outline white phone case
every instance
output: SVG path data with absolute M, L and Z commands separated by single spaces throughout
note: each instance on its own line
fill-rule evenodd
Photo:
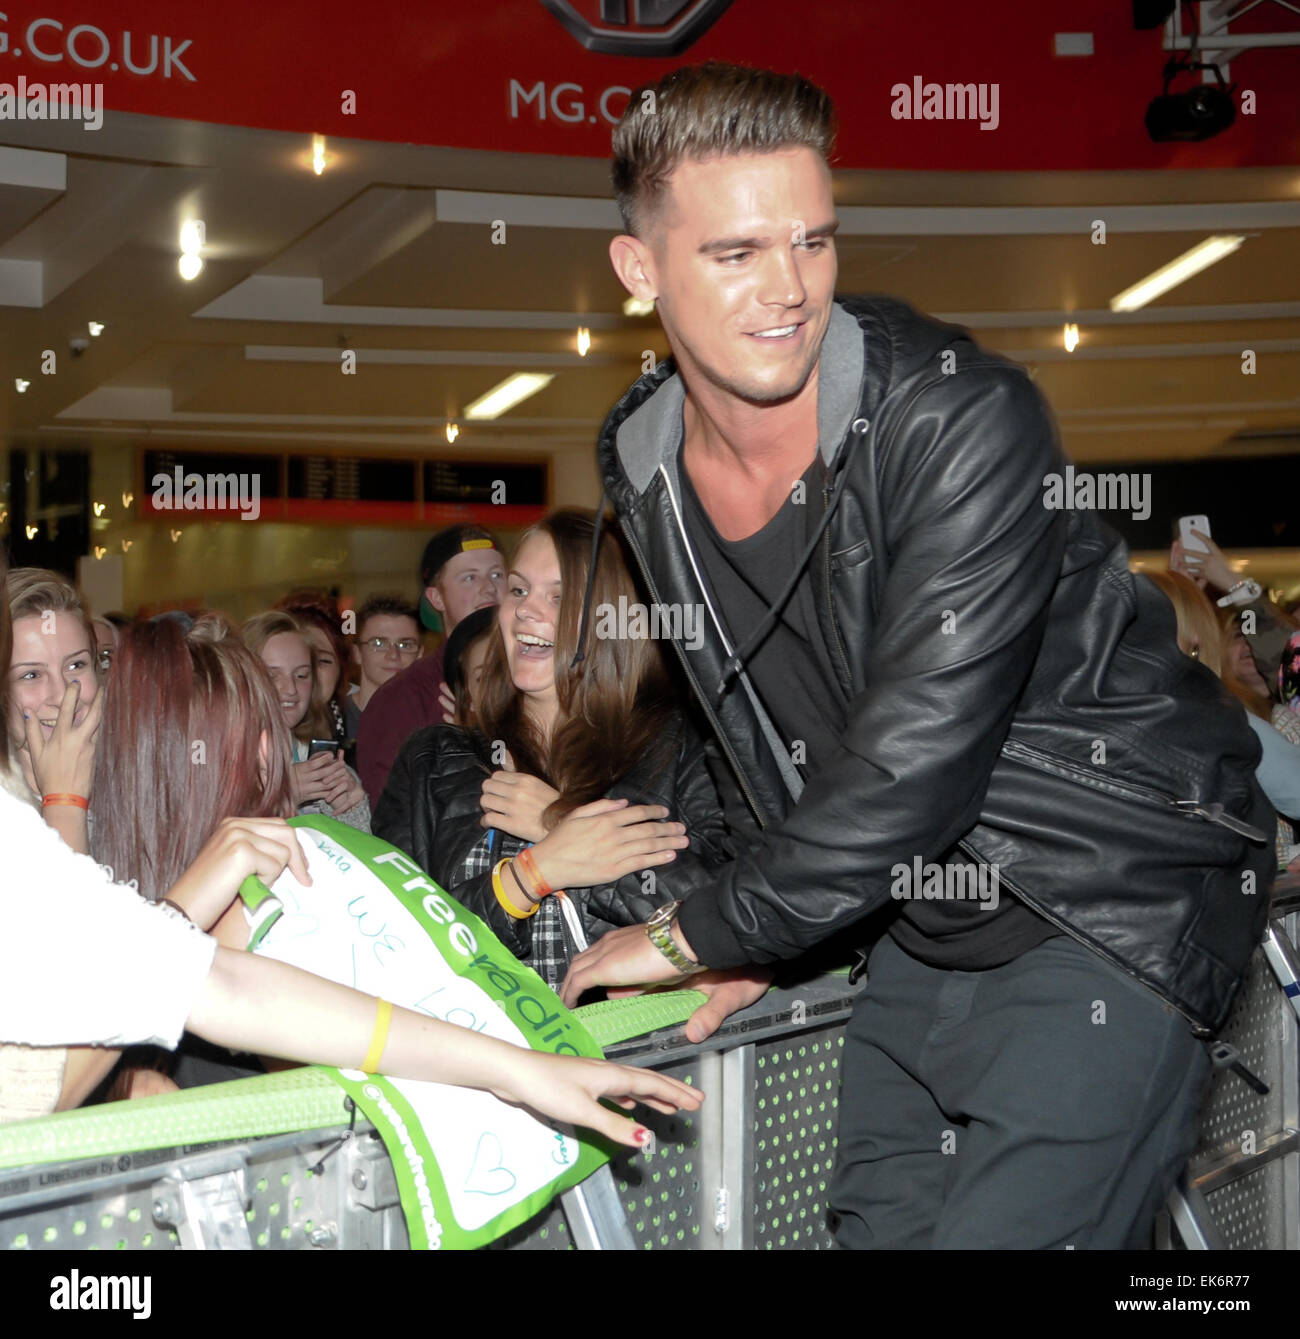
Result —
M 1209 551 L 1204 542 L 1190 532 L 1195 529 L 1207 536 L 1211 534 L 1209 518 L 1203 514 L 1179 517 L 1179 537 L 1183 550 L 1207 555 Z

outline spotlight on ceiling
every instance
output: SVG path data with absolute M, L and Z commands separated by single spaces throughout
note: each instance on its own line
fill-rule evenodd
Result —
M 1200 142 L 1221 133 L 1234 123 L 1236 112 L 1233 96 L 1236 86 L 1225 83 L 1217 65 L 1173 59 L 1164 68 L 1164 92 L 1152 100 L 1147 109 L 1145 123 L 1150 138 L 1156 143 L 1179 141 Z M 1169 93 L 1170 85 L 1177 74 L 1209 69 L 1213 71 L 1216 83 L 1199 85 L 1180 93 Z

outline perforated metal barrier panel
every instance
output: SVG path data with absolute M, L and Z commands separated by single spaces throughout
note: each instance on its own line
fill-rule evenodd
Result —
M 755 1140 L 753 1167 L 753 1246 L 768 1249 L 830 1249 L 833 1245 L 825 1220 L 828 1188 L 835 1158 L 837 1105 L 843 1033 L 840 1027 L 790 1036 L 757 1047 L 756 1065 Z
M 678 1025 L 606 1049 L 611 1059 L 653 1067 L 706 1090 L 710 1099 L 699 1112 L 669 1117 L 640 1112 L 657 1137 L 651 1150 L 626 1154 L 491 1249 L 560 1250 L 587 1247 L 659 1250 L 737 1249 L 816 1250 L 834 1246 L 825 1219 L 835 1152 L 842 1036 L 856 993 L 842 976 L 828 976 L 768 995 L 701 1045 L 690 1045 Z M 275 1135 L 85 1157 L 91 1143 L 72 1141 L 83 1156 L 0 1168 L 0 1249 L 403 1249 L 409 1244 L 391 1165 L 381 1141 L 363 1118 L 350 1129 L 340 1090 L 283 1075 L 266 1082 L 284 1087 L 290 1101 Z M 1217 1072 L 1204 1113 L 1201 1143 L 1189 1171 L 1190 1195 L 1209 1227 L 1199 1235 L 1193 1213 L 1170 1242 L 1251 1249 L 1300 1247 L 1300 1131 L 1296 1017 L 1262 951 L 1226 1032 L 1246 1066 L 1269 1084 L 1270 1093 L 1259 1096 L 1231 1071 Z M 220 1085 L 185 1095 L 199 1102 L 222 1099 L 243 1120 L 244 1087 Z M 192 1111 L 175 1112 L 176 1133 L 197 1128 Z M 318 1128 L 291 1130 L 310 1119 Z
M 1179 1228 L 1184 1243 L 1243 1250 L 1300 1248 L 1300 1085 L 1297 1063 L 1297 1016 L 1279 981 L 1279 972 L 1286 976 L 1285 964 L 1276 967 L 1262 948 L 1256 955 L 1222 1039 L 1236 1049 L 1245 1068 L 1269 1086 L 1268 1094 L 1259 1094 L 1235 1072 L 1224 1067 L 1215 1072 L 1203 1111 L 1199 1143 L 1187 1176 L 1205 1236 Z M 1273 954 L 1289 958 L 1298 927 L 1295 914 L 1274 926 Z
M 653 1148 L 617 1158 L 606 1194 L 595 1176 L 492 1249 L 571 1249 L 577 1244 L 663 1250 L 826 1247 L 825 1194 L 833 1151 L 839 1036 L 856 994 L 843 977 L 829 976 L 792 990 L 773 991 L 698 1047 L 687 1042 L 679 1025 L 606 1049 L 611 1059 L 654 1067 L 708 1091 L 710 1100 L 700 1112 L 669 1117 L 641 1110 L 656 1137 Z M 401 1249 L 409 1244 L 390 1161 L 368 1121 L 347 1122 L 342 1092 L 284 1075 L 264 1083 L 285 1089 L 290 1112 L 337 1112 L 338 1123 L 311 1130 L 0 1168 L 0 1249 L 174 1249 L 199 1246 L 253 1249 Z M 258 1081 L 186 1093 L 186 1109 L 174 1113 L 177 1130 L 199 1128 L 195 1104 L 221 1100 L 241 1121 Z M 76 1136 L 68 1142 L 80 1149 L 94 1148 L 93 1132 L 87 1123 L 50 1127 Z M 782 1095 L 803 1105 L 778 1112 Z M 42 1148 L 51 1140 L 28 1139 L 30 1147 Z

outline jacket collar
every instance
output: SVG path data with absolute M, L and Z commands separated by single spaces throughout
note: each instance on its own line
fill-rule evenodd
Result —
M 627 481 L 639 496 L 663 463 L 675 474 L 675 457 L 681 438 L 685 388 L 680 374 L 674 371 L 664 377 L 665 363 L 629 391 L 624 403 L 643 397 L 616 429 L 615 442 L 618 462 Z M 823 461 L 829 467 L 839 451 L 862 400 L 865 359 L 864 334 L 857 320 L 836 300 L 820 352 L 818 382 L 818 442 Z

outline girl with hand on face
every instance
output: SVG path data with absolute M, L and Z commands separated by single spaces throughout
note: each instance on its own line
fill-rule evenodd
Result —
M 5 597 L 12 628 L 12 651 L 7 669 L 9 692 L 7 729 L 14 766 L 9 770 L 9 786 L 14 793 L 41 807 L 43 818 L 75 851 L 89 852 L 88 813 L 96 744 L 104 703 L 96 670 L 95 641 L 89 616 L 76 590 L 59 574 L 41 568 L 12 569 L 5 578 Z
M 294 735 L 291 780 L 293 799 L 300 813 L 322 812 L 361 830 L 370 831 L 370 807 L 357 774 L 345 765 L 341 747 L 310 755 L 310 714 L 316 687 L 314 654 L 298 620 L 289 613 L 273 611 L 253 616 L 243 627 L 244 642 L 264 663 L 274 684 L 285 724 Z
M 476 728 L 440 725 L 415 732 L 399 756 L 375 815 L 375 832 L 405 850 L 553 986 L 562 979 L 571 949 L 552 890 L 565 890 L 580 918 L 583 936 L 592 941 L 612 928 L 636 924 L 710 880 L 710 870 L 728 859 L 730 850 L 706 745 L 677 706 L 659 648 L 653 640 L 599 637 L 594 613 L 580 633 L 594 534 L 592 514 L 567 509 L 551 515 L 523 535 L 512 562 L 476 694 Z M 593 610 L 639 599 L 614 532 L 601 535 L 590 601 Z

